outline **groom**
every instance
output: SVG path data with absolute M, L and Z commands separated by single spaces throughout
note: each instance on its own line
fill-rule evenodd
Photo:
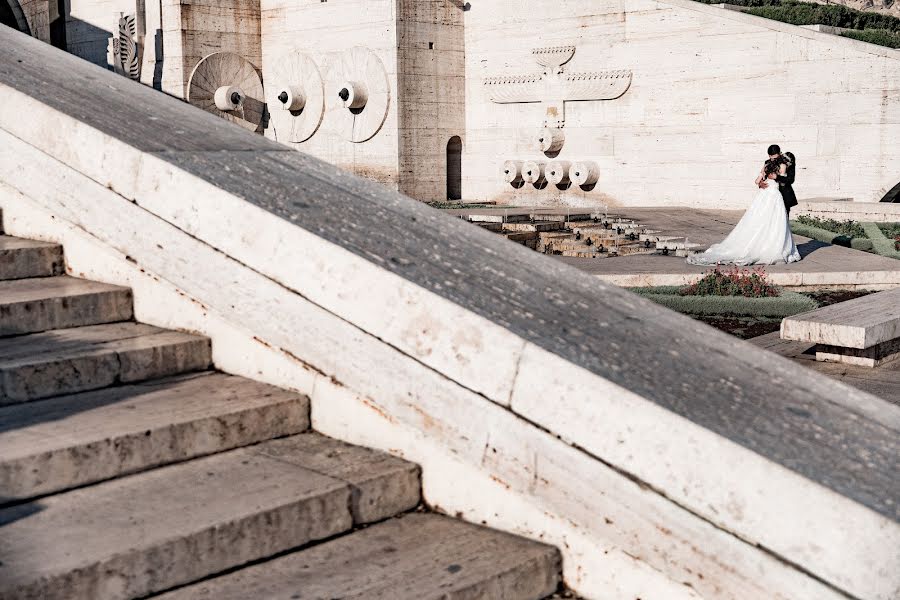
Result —
M 786 164 L 786 175 L 777 175 L 776 180 L 779 184 L 785 207 L 789 219 L 790 213 L 790 209 L 798 204 L 797 198 L 792 186 L 795 180 L 795 163 L 793 154 L 789 153 L 783 155 L 779 146 L 774 144 L 769 146 L 768 151 L 769 159 L 773 160 L 777 160 L 782 164 Z M 759 185 L 760 188 L 768 188 L 768 183 L 764 178 Z

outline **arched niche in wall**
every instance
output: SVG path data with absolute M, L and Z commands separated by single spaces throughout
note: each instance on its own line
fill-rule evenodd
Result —
M 881 200 L 881 202 L 896 203 L 900 203 L 900 183 L 899 183 L 891 189 L 887 193 Z
M 0 0 L 0 23 L 11 27 L 31 36 L 30 28 L 18 0 Z
M 452 136 L 447 144 L 446 157 L 446 173 L 447 195 L 448 200 L 462 200 L 462 142 L 460 136 Z

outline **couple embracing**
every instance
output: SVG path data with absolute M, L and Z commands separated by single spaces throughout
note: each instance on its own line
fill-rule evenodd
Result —
M 796 165 L 794 155 L 789 152 L 782 154 L 779 146 L 773 144 L 768 150 L 769 156 L 755 182 L 760 190 L 739 222 L 728 236 L 720 243 L 712 246 L 705 252 L 688 257 L 689 264 L 704 265 L 733 264 L 743 266 L 759 264 L 792 263 L 801 259 L 792 237 L 789 222 L 789 210 L 798 203 L 792 187 L 794 182 Z

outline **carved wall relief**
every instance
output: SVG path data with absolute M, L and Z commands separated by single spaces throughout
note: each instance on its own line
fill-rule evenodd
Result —
M 632 75 L 631 70 L 611 70 L 592 72 L 568 72 L 565 66 L 573 57 L 576 50 L 575 45 L 532 49 L 532 57 L 543 69 L 543 73 L 486 78 L 483 83 L 493 103 L 503 104 L 539 102 L 545 104 L 543 128 L 535 138 L 538 149 L 550 156 L 557 154 L 562 148 L 564 140 L 562 129 L 565 125 L 565 106 L 567 102 L 612 100 L 625 94 L 631 85 Z
M 322 123 L 325 106 L 325 90 L 322 78 L 318 67 L 312 58 L 302 52 L 291 52 L 271 62 L 273 66 L 265 71 L 266 97 L 270 114 L 269 125 L 274 131 L 276 140 L 298 143 L 306 141 L 314 135 Z
M 116 72 L 140 82 L 141 64 L 141 55 L 143 44 L 143 34 L 140 30 L 137 13 L 126 15 L 120 12 L 117 24 L 117 36 L 112 38 L 113 67 Z
M 337 56 L 331 58 L 326 77 L 325 101 L 329 119 L 345 138 L 354 143 L 364 142 L 375 136 L 381 129 L 386 119 L 391 99 L 390 84 L 386 70 L 381 60 L 376 54 L 364 47 L 355 47 Z
M 217 52 L 204 57 L 193 70 L 189 82 L 187 100 L 193 105 L 253 131 L 258 131 L 265 108 L 262 83 L 255 67 L 248 61 L 237 54 L 226 52 Z

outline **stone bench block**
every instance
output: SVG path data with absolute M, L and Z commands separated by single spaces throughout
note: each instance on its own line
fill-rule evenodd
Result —
M 832 305 L 785 319 L 781 326 L 781 338 L 787 340 L 804 341 L 831 346 L 858 349 L 866 349 L 900 337 L 900 288 L 898 288 Z

